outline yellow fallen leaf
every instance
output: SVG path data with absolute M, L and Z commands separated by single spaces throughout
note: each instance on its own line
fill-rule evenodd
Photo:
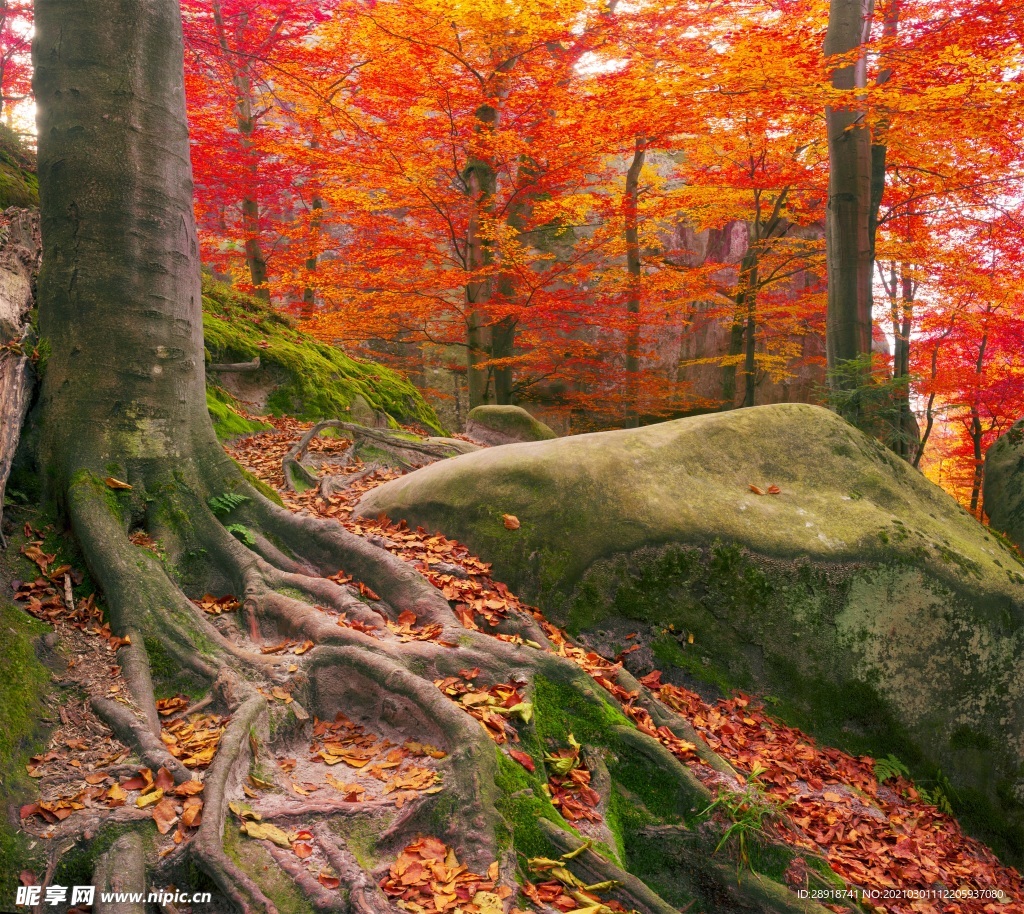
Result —
M 131 490 L 133 486 L 111 476 L 107 476 L 104 481 L 109 488 L 117 490 Z
M 164 793 L 162 789 L 158 788 L 149 793 L 142 795 L 137 798 L 136 805 L 140 808 L 144 808 L 159 802 L 163 797 Z

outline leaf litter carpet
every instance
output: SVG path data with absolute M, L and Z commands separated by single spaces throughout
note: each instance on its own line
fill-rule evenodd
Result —
M 358 460 L 340 469 L 357 480 L 351 485 L 296 494 L 286 489 L 281 459 L 310 426 L 290 419 L 272 419 L 273 430 L 238 440 L 226 449 L 238 462 L 277 490 L 290 509 L 333 519 L 411 564 L 445 595 L 463 626 L 518 644 L 523 638 L 494 631 L 510 613 L 533 617 L 557 653 L 576 664 L 606 691 L 638 729 L 657 740 L 718 795 L 754 790 L 777 811 L 764 828 L 797 850 L 824 856 L 850 889 L 872 893 L 864 909 L 898 914 L 950 912 L 1024 914 L 1024 880 L 977 841 L 964 835 L 954 819 L 926 801 L 910 781 L 897 774 L 878 782 L 874 760 L 819 746 L 809 736 L 774 719 L 749 697 L 739 694 L 712 704 L 685 688 L 663 682 L 657 669 L 639 679 L 647 694 L 617 684 L 622 663 L 586 650 L 511 593 L 466 546 L 435 533 L 380 519 L 352 518 L 353 505 L 364 492 L 401 474 L 385 468 L 367 474 Z M 167 771 L 126 764 L 129 752 L 83 704 L 73 709 L 64 704 L 47 750 L 32 759 L 27 772 L 40 783 L 40 798 L 20 809 L 23 829 L 43 840 L 92 833 L 105 821 L 155 820 L 163 858 L 180 853 L 202 822 L 203 771 L 212 761 L 227 720 L 204 712 L 205 703 L 179 696 L 159 702 L 163 742 L 194 778 L 177 786 Z M 350 804 L 404 805 L 444 789 L 436 764 L 446 753 L 435 746 L 368 731 L 339 713 L 334 721 L 313 720 L 307 755 L 278 759 L 272 776 L 249 776 L 243 788 L 247 801 L 230 804 L 240 834 L 263 845 L 283 869 L 327 893 L 340 890 L 340 880 L 309 829 L 279 827 L 271 819 L 293 822 L 306 811 Z M 534 859 L 521 864 L 521 884 L 502 879 L 497 861 L 484 873 L 473 873 L 459 858 L 460 851 L 427 834 L 405 847 L 379 884 L 400 911 L 479 914 L 555 911 L 600 914 L 627 910 L 605 896 L 609 886 L 581 884 L 560 860 Z M 27 528 L 23 553 L 39 572 L 34 581 L 15 581 L 15 600 L 34 616 L 53 625 L 68 664 L 67 679 L 87 694 L 129 703 L 116 656 L 124 641 L 113 635 L 91 597 L 74 601 L 70 586 L 81 574 L 42 551 L 42 532 Z M 518 727 L 529 724 L 532 713 L 525 682 L 484 683 L 474 668 L 435 682 L 441 692 L 479 722 L 500 750 L 532 773 L 542 761 L 519 749 Z M 601 822 L 601 800 L 580 747 L 574 740 L 544 756 L 548 795 L 566 820 L 587 838 Z M 376 636 L 440 642 L 440 626 L 422 625 L 408 610 L 377 628 L 339 613 L 337 622 Z M 703 748 L 655 723 L 644 703 L 658 701 L 686 719 Z M 322 458 L 321 475 L 338 475 L 330 458 L 350 446 L 343 438 L 319 438 L 312 443 L 308 459 Z M 239 602 L 231 595 L 205 596 L 195 604 L 216 621 L 237 613 Z M 313 647 L 312 642 L 284 641 L 261 649 L 289 663 Z M 332 578 L 372 602 L 378 598 L 369 588 L 342 572 Z M 730 780 L 705 762 L 710 749 L 741 774 Z M 808 883 L 798 855 L 785 878 L 796 889 Z M 288 690 L 274 687 L 266 698 L 290 704 Z M 936 898 L 936 888 L 958 893 L 957 898 Z M 21 880 L 29 885 L 40 878 L 26 871 Z

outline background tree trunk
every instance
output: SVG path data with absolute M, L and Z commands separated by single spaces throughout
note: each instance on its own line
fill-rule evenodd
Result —
M 866 88 L 866 60 L 862 54 L 857 62 L 836 68 L 832 76 L 832 87 L 848 93 L 843 107 L 827 106 L 826 115 L 830 169 L 828 208 L 826 218 L 826 248 L 828 291 L 826 342 L 828 366 L 832 372 L 843 363 L 863 357 L 870 353 L 872 340 L 871 289 L 873 274 L 871 234 L 872 178 L 871 133 L 863 119 L 864 113 L 856 103 L 856 90 Z M 828 28 L 824 48 L 826 55 L 848 54 L 867 40 L 873 10 L 873 0 L 831 0 Z M 844 374 L 843 383 L 850 385 L 857 380 Z
M 626 183 L 623 201 L 625 224 L 626 263 L 628 278 L 627 312 L 629 316 L 625 361 L 627 392 L 627 413 L 624 424 L 626 428 L 639 426 L 639 390 L 641 318 L 640 319 L 642 263 L 639 239 L 638 210 L 640 177 L 646 156 L 646 141 L 638 136 L 635 141 L 634 154 L 626 176 Z

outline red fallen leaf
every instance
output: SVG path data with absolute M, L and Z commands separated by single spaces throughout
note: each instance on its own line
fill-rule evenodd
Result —
M 535 772 L 535 764 L 531 756 L 524 752 L 514 749 L 510 749 L 509 753 L 514 760 L 515 760 L 530 772 Z
M 776 495 L 781 493 L 781 488 L 774 484 L 768 487 L 767 492 L 770 495 Z
M 157 825 L 158 831 L 162 834 L 167 834 L 178 820 L 173 801 L 164 796 L 154 807 L 152 813 L 152 817 Z
M 340 885 L 340 879 L 335 876 L 323 873 L 322 873 L 317 877 L 320 884 L 329 889 L 337 889 Z
M 26 886 L 38 885 L 39 883 L 37 878 L 34 873 L 25 870 L 20 873 L 19 878 L 20 884 Z
M 308 843 L 302 842 L 295 842 L 292 846 L 293 852 L 301 859 L 305 859 L 311 856 L 313 852 L 313 848 Z
M 175 787 L 173 777 L 169 771 L 165 768 L 161 767 L 156 774 L 155 783 L 156 787 L 163 790 L 166 793 Z
M 37 803 L 21 806 L 19 815 L 21 819 L 25 819 L 37 814 L 41 811 Z M 23 883 L 27 885 L 33 883 Z
M 655 690 L 660 688 L 662 686 L 661 679 L 662 672 L 657 669 L 639 679 L 640 684 L 649 689 Z
M 515 530 L 519 529 L 521 525 L 520 522 L 516 516 L 509 514 L 503 514 L 503 522 L 506 529 L 511 530 Z
M 360 595 L 364 596 L 371 600 L 377 601 L 381 599 L 373 590 L 361 582 L 359 582 L 358 587 Z

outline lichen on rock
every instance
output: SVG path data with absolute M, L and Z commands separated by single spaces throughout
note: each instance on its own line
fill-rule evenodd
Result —
M 772 698 L 790 718 L 825 740 L 854 752 L 902 757 L 924 780 L 941 772 L 956 787 L 963 822 L 1012 857 L 1019 856 L 1024 834 L 1020 795 L 1024 749 L 1024 570 L 1016 554 L 911 467 L 827 410 L 800 404 L 784 404 L 674 421 L 655 426 L 495 448 L 437 464 L 375 489 L 358 506 L 365 516 L 386 515 L 457 538 L 494 565 L 496 574 L 575 633 L 591 634 L 624 617 L 643 630 L 660 667 L 671 662 L 679 677 L 720 693 L 742 687 Z M 501 519 L 515 514 L 521 527 L 509 531 Z

